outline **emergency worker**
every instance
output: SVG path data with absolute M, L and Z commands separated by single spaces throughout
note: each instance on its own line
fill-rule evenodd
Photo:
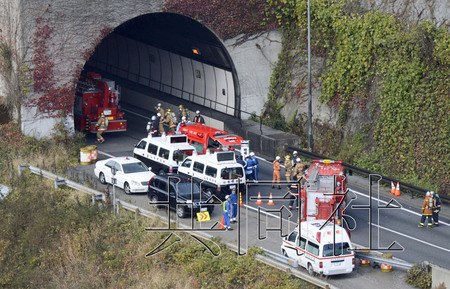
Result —
M 292 162 L 293 162 L 293 166 L 295 166 L 297 162 L 298 154 L 298 152 L 297 151 L 293 151 Z
M 286 181 L 289 182 L 291 177 L 293 167 L 293 163 L 290 157 L 290 155 L 286 155 L 285 158 L 284 164 L 285 166 L 285 173 Z
M 253 162 L 250 156 L 247 156 L 244 162 L 245 162 L 244 169 L 247 181 L 248 180 L 252 180 L 253 176 Z
M 435 208 L 435 203 L 433 197 L 431 196 L 431 192 L 428 191 L 424 199 L 421 210 L 422 214 L 421 220 L 418 226 L 419 227 L 424 227 L 424 223 L 426 219 L 427 217 L 428 219 L 428 223 L 427 225 L 430 229 L 433 225 L 432 216 L 434 208 Z
M 180 128 L 186 126 L 187 122 L 186 116 L 185 118 L 184 115 L 181 119 L 181 120 L 178 124 L 176 130 L 178 133 L 180 130 Z
M 175 132 L 176 126 L 174 122 L 174 117 L 170 108 L 168 108 L 165 117 L 165 121 L 163 122 L 167 123 L 170 132 Z
M 243 159 L 242 155 L 237 155 L 236 158 L 237 163 L 241 164 L 245 169 L 246 163 Z
M 198 110 L 197 109 L 196 114 L 193 119 L 193 122 L 196 123 L 200 123 L 205 124 L 204 118 L 200 115 L 200 111 Z
M 237 206 L 238 198 L 236 193 L 236 189 L 234 188 L 233 188 L 231 193 L 229 201 L 230 201 L 231 205 L 231 217 L 230 221 L 234 223 L 234 222 L 238 221 L 236 220 L 237 214 L 237 210 L 238 210 Z
M 431 195 L 434 200 L 435 207 L 433 210 L 433 215 L 432 213 L 434 227 L 435 226 L 439 226 L 439 213 L 441 209 L 441 205 L 442 203 L 440 198 L 438 194 L 437 193 L 435 194 L 432 190 Z
M 99 143 L 103 143 L 105 140 L 102 136 L 103 133 L 107 130 L 109 122 L 107 118 L 105 116 L 103 112 L 100 115 L 100 116 L 96 125 L 97 129 L 97 140 Z
M 276 158 L 273 162 L 273 173 L 272 188 L 276 187 L 275 186 L 275 183 L 278 183 L 278 189 L 281 189 L 280 182 L 280 173 L 281 167 L 280 160 L 280 156 L 276 156 Z
M 188 119 L 187 111 L 184 107 L 183 105 L 179 105 L 179 118 L 177 119 L 181 120 L 184 116 L 185 117 L 187 121 L 187 117 Z
M 153 115 L 150 122 L 148 122 L 147 127 L 147 131 L 150 136 L 154 137 L 159 136 L 158 129 L 159 122 L 157 121 L 157 117 L 154 115 Z
M 162 108 L 161 103 L 158 103 L 156 107 L 155 108 L 156 112 L 162 114 L 160 115 L 164 117 L 165 115 L 165 110 Z
M 250 152 L 250 154 L 249 155 L 252 161 L 253 170 L 252 175 L 254 181 L 257 182 L 259 178 L 258 176 L 259 174 L 259 162 L 257 158 L 256 157 L 254 152 Z
M 298 156 L 295 160 L 295 164 L 293 168 L 293 177 L 297 180 L 298 180 L 304 175 L 305 165 Z
M 227 230 L 232 230 L 231 226 L 230 225 L 230 220 L 231 206 L 231 202 L 229 201 L 230 197 L 231 196 L 227 195 L 225 197 L 225 201 L 222 202 L 223 214 L 224 224 L 224 228 Z
M 292 210 L 294 207 L 293 208 L 294 204 L 297 209 L 298 207 L 298 201 L 299 195 L 298 188 L 298 184 L 290 184 L 292 185 L 288 186 L 288 191 L 290 195 L 289 209 Z
M 158 120 L 159 132 L 161 136 L 164 132 L 165 134 L 164 125 L 164 119 L 161 114 L 162 113 L 157 113 L 157 118 Z

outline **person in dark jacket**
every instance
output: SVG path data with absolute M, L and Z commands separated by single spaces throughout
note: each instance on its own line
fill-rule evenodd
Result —
M 439 226 L 439 213 L 441 209 L 441 205 L 442 203 L 440 198 L 438 194 L 435 194 L 432 190 L 431 195 L 433 197 L 435 206 L 432 213 L 433 221 L 434 226 Z
M 205 124 L 204 118 L 200 115 L 200 110 L 199 112 L 197 109 L 196 114 L 193 119 L 193 122 L 196 123 L 200 123 Z

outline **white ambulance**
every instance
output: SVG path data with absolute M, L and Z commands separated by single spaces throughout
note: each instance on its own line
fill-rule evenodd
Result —
M 287 236 L 283 240 L 281 248 L 282 254 L 287 257 L 298 260 L 299 265 L 307 269 L 309 274 L 317 273 L 327 275 L 347 274 L 353 271 L 355 264 L 355 259 L 354 252 L 349 248 L 352 248 L 349 236 L 346 230 L 339 225 L 335 225 L 333 234 L 333 223 L 329 222 L 320 230 L 326 221 L 322 220 L 318 221 L 307 221 L 301 222 L 299 235 L 299 226 Z
M 168 136 L 156 137 L 151 137 L 143 138 L 135 147 L 133 151 L 134 157 L 144 162 L 147 166 L 151 167 L 153 172 L 161 174 L 164 173 L 176 173 L 179 165 L 185 158 L 196 154 L 195 148 L 189 144 L 187 136 L 183 135 L 166 135 Z
M 245 183 L 245 175 L 243 166 L 236 161 L 234 151 L 225 151 L 223 152 L 208 153 L 203 155 L 194 155 L 186 158 L 178 168 L 178 173 L 193 177 L 198 180 L 202 190 L 215 195 L 222 200 L 224 200 L 226 195 L 230 195 L 232 188 L 237 189 L 237 185 L 239 184 L 239 190 L 236 192 L 242 192 L 244 195 Z

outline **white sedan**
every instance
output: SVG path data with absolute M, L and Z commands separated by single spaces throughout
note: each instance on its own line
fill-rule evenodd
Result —
M 148 191 L 148 183 L 155 174 L 150 171 L 151 169 L 139 160 L 132 157 L 115 157 L 106 160 L 98 161 L 95 165 L 94 173 L 99 179 L 102 184 L 112 184 L 113 174 L 113 170 L 115 173 L 116 185 L 124 190 L 126 194 L 128 194 Z

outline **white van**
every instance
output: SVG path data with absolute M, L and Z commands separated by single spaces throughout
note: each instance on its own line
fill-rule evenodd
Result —
M 153 172 L 161 174 L 164 173 L 176 173 L 179 165 L 185 158 L 196 154 L 195 148 L 191 145 L 188 142 L 187 136 L 183 135 L 166 135 L 168 136 L 156 137 L 151 137 L 143 138 L 135 147 L 133 151 L 134 157 L 144 162 L 147 166 L 151 167 Z
M 327 275 L 347 274 L 352 272 L 354 268 L 355 260 L 354 252 L 349 249 L 352 247 L 348 233 L 343 227 L 335 224 L 335 237 L 333 237 L 333 223 L 328 222 L 320 231 L 319 229 L 325 223 L 324 219 L 319 221 L 307 221 L 301 222 L 301 233 L 299 236 L 299 226 L 287 236 L 283 240 L 281 247 L 282 254 L 287 257 L 298 260 L 299 265 L 307 269 L 311 275 L 315 272 L 320 274 Z
M 243 166 L 236 161 L 234 151 L 226 151 L 222 152 L 208 153 L 204 155 L 194 155 L 186 158 L 181 164 L 178 169 L 178 173 L 193 177 L 199 181 L 202 191 L 206 191 L 215 195 L 222 200 L 224 200 L 226 195 L 230 194 L 232 188 L 236 188 L 236 186 L 239 182 L 239 188 L 238 192 L 244 193 L 246 179 Z

